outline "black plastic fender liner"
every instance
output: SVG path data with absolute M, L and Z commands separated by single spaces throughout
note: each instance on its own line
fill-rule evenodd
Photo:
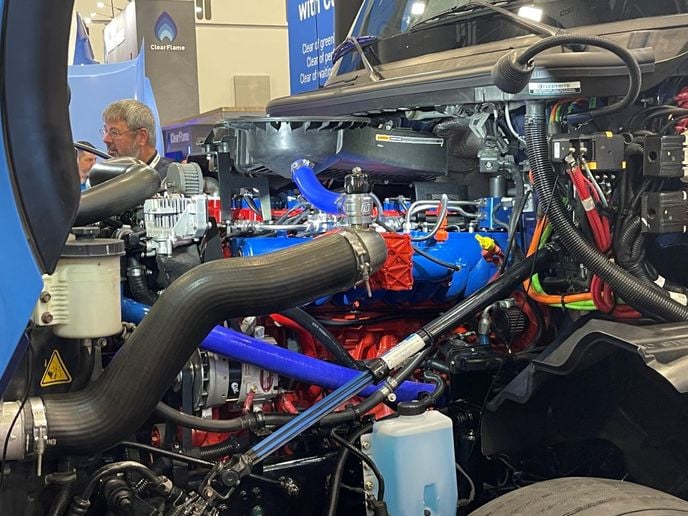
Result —
M 55 439 L 55 449 L 71 453 L 87 453 L 107 448 L 124 439 L 144 423 L 197 346 L 215 325 L 227 319 L 247 315 L 262 315 L 301 305 L 320 297 L 350 288 L 361 281 L 365 275 L 379 269 L 386 259 L 386 246 L 383 238 L 373 231 L 346 231 L 323 236 L 305 244 L 262 256 L 214 261 L 199 266 L 184 274 L 162 294 L 147 316 L 97 380 L 81 392 L 44 397 L 50 439 Z M 370 263 L 370 269 L 365 271 L 361 263 Z
M 42 272 L 52 273 L 56 265 L 77 211 L 80 193 L 76 161 L 69 122 L 67 76 L 68 47 L 73 1 L 37 0 L 5 0 L 3 4 L 2 35 L 0 66 L 0 111 L 4 127 L 4 136 L 17 204 L 24 220 L 24 229 Z
M 127 210 L 137 206 L 160 191 L 161 179 L 157 171 L 142 162 L 138 162 L 127 167 L 127 172 L 87 190 L 82 194 L 76 219 L 74 226 L 82 226 L 101 221 L 111 216 L 118 215 Z

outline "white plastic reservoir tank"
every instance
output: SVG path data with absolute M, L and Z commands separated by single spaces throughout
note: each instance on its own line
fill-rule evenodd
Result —
M 426 411 L 421 402 L 400 402 L 398 406 L 399 417 L 374 423 L 371 441 L 371 454 L 385 481 L 385 498 L 390 516 L 456 516 L 458 495 L 452 426 L 450 418 L 436 411 Z

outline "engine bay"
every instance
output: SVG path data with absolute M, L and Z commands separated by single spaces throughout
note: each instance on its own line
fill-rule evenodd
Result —
M 55 272 L 43 277 L 43 289 L 23 338 L 25 353 L 5 391 L 0 416 L 2 455 L 0 503 L 5 514 L 267 515 L 350 514 L 467 515 L 516 489 L 563 477 L 598 477 L 639 483 L 681 498 L 688 498 L 687 453 L 680 430 L 688 417 L 686 373 L 688 294 L 686 233 L 688 229 L 688 85 L 678 72 L 645 90 L 636 54 L 607 39 L 561 33 L 504 55 L 491 72 L 502 99 L 333 117 L 248 117 L 224 121 L 206 138 L 205 153 L 171 166 L 165 179 L 137 160 L 116 157 L 96 165 Z M 595 48 L 611 52 L 628 70 L 627 92 L 614 96 L 583 96 L 575 82 L 535 81 L 535 57 L 560 47 L 582 55 Z

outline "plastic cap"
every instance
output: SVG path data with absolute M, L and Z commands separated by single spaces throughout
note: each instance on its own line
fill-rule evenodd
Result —
M 399 403 L 397 407 L 399 415 L 404 416 L 411 416 L 420 415 L 424 413 L 426 409 L 423 403 L 417 400 L 412 401 L 404 401 Z
M 532 61 L 525 64 L 518 63 L 518 51 L 512 51 L 500 58 L 492 69 L 491 76 L 494 83 L 499 89 L 507 93 L 514 94 L 521 92 L 527 86 L 535 66 Z

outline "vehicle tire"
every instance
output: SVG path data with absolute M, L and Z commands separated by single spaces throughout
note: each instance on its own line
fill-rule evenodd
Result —
M 606 479 L 579 477 L 572 477 L 546 481 L 522 488 L 500 497 L 472 512 L 470 516 L 618 516 L 626 515 L 659 516 L 688 515 L 688 502 L 654 489 L 632 483 Z

